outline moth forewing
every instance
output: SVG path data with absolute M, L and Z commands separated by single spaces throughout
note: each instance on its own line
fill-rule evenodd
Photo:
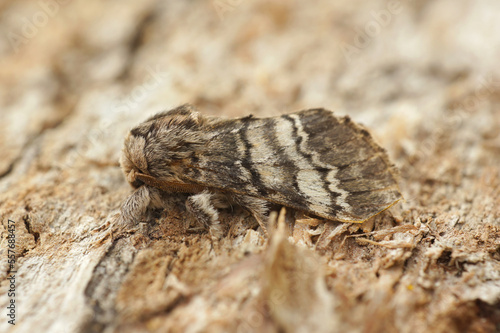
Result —
M 396 169 L 390 162 L 386 152 L 372 138 L 367 130 L 351 121 L 348 117 L 339 118 L 329 111 L 322 109 L 313 109 L 271 118 L 258 118 L 248 117 L 229 120 L 213 117 L 204 117 L 187 104 L 168 112 L 162 113 L 151 118 L 132 130 L 126 140 L 124 151 L 130 164 L 121 165 L 126 176 L 135 171 L 135 178 L 147 186 L 167 192 L 194 193 L 189 204 L 191 213 L 208 225 L 219 222 L 214 210 L 222 200 L 238 204 L 250 211 L 264 228 L 270 202 L 328 219 L 346 222 L 362 222 L 388 208 L 402 198 L 397 184 Z M 134 147 L 133 152 L 127 151 L 127 147 Z

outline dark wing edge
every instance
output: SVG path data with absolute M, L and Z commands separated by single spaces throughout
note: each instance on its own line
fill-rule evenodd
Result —
M 368 130 L 362 125 L 352 121 L 349 116 L 336 117 L 332 111 L 320 108 L 301 111 L 297 113 L 302 123 L 312 122 L 314 129 L 320 127 L 313 124 L 317 121 L 323 123 L 328 137 L 333 136 L 336 142 L 334 146 L 343 148 L 344 152 L 340 151 L 325 155 L 324 162 L 331 163 L 341 170 L 338 174 L 341 184 L 349 185 L 349 173 L 358 168 L 364 171 L 363 177 L 357 177 L 358 183 L 366 181 L 365 190 L 351 193 L 349 203 L 353 209 L 353 218 L 343 218 L 337 215 L 334 219 L 345 222 L 361 223 L 374 216 L 388 209 L 403 199 L 399 186 L 399 171 L 389 158 L 387 151 L 376 142 Z M 377 175 L 386 175 L 385 186 L 377 189 L 376 185 L 384 184 L 384 181 L 377 181 Z M 353 164 L 339 162 L 342 158 L 352 156 Z M 314 134 L 309 131 L 309 139 L 314 141 Z M 356 147 L 360 153 L 356 155 L 351 153 L 356 152 Z M 303 129 L 307 132 L 307 126 Z M 350 131 L 352 136 L 348 137 Z M 312 143 L 313 147 L 317 144 Z

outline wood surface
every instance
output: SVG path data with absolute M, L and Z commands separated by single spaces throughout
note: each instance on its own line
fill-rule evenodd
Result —
M 0 201 L 0 332 L 500 332 L 500 76 L 499 1 L 479 1 L 288 1 L 34 1 L 4 0 L 0 5 Z M 182 208 L 162 213 L 132 230 L 114 230 L 112 223 L 131 190 L 119 169 L 118 160 L 126 131 L 156 112 L 192 102 L 205 114 L 230 117 L 252 114 L 262 117 L 316 107 L 325 107 L 366 126 L 400 169 L 400 185 L 406 200 L 361 225 L 298 219 L 292 232 L 289 219 L 266 239 L 249 216 L 240 210 L 222 212 L 222 220 L 231 230 L 215 249 L 206 233 L 186 233 Z M 8 324 L 9 279 L 15 271 L 16 326 Z M 8 219 L 15 222 L 16 265 L 12 270 L 8 263 Z

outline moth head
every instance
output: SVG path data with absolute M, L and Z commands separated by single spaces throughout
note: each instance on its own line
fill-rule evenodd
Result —
M 121 168 L 127 180 L 132 187 L 137 188 L 144 184 L 143 182 L 137 178 L 137 173 L 144 173 L 143 170 L 147 170 L 147 162 L 146 158 L 144 154 L 144 150 L 146 143 L 145 138 L 133 136 L 130 132 L 126 137 L 124 147 L 120 158 L 120 162 Z
M 138 174 L 148 175 L 168 182 L 181 182 L 184 166 L 187 160 L 195 154 L 197 147 L 205 142 L 204 134 L 201 128 L 207 121 L 190 105 L 183 105 L 175 109 L 157 114 L 132 129 L 126 137 L 120 163 L 126 178 L 132 187 L 136 188 L 144 184 L 138 177 Z

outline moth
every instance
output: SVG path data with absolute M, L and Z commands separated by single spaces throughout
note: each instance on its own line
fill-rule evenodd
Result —
M 223 237 L 223 230 L 219 218 L 219 210 L 236 205 L 241 206 L 253 216 L 265 232 L 267 216 L 271 207 L 284 206 L 314 216 L 329 220 L 345 222 L 362 222 L 390 207 L 402 198 L 397 181 L 397 171 L 384 149 L 377 144 L 366 129 L 350 120 L 349 116 L 337 117 L 330 111 L 320 108 L 266 118 L 247 117 L 232 119 L 201 115 L 193 106 L 187 104 L 165 112 L 158 113 L 132 129 L 126 136 L 120 162 L 123 173 L 134 191 L 124 203 L 121 210 L 121 219 L 128 224 L 135 223 L 143 217 L 148 208 L 166 208 L 172 199 L 184 200 L 187 214 L 209 230 L 213 237 Z

